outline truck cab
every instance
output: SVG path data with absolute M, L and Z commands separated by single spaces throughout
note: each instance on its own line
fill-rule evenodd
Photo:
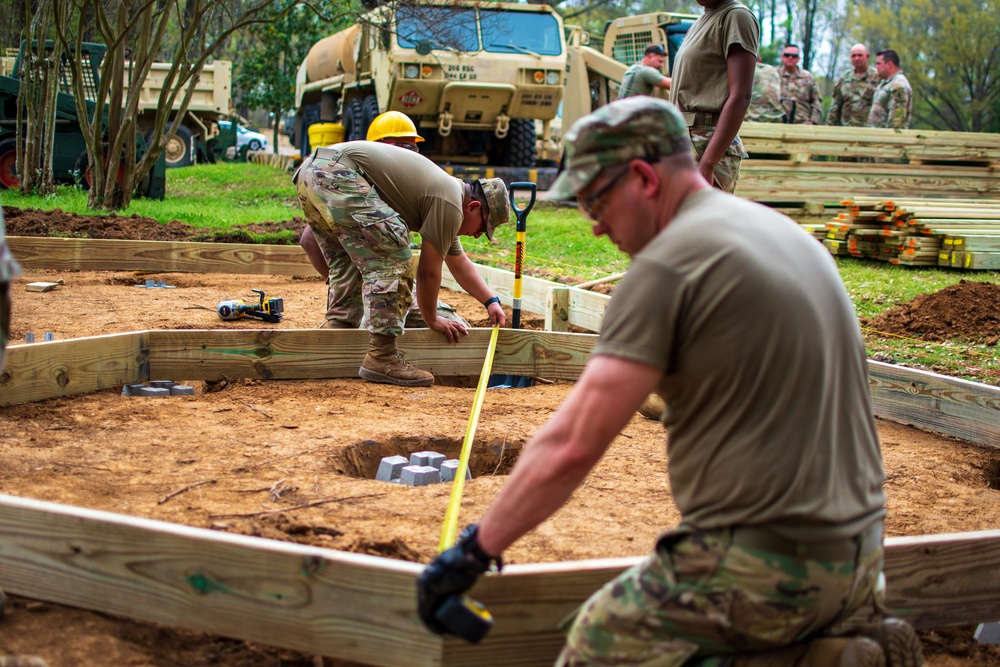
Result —
M 360 23 L 316 43 L 300 68 L 296 86 L 297 108 L 295 143 L 303 154 L 309 152 L 308 126 L 320 122 L 342 123 L 347 140 L 365 139 L 371 120 L 382 111 L 395 110 L 409 115 L 425 140 L 420 150 L 439 163 L 532 167 L 536 161 L 535 119 L 547 124 L 556 117 L 565 84 L 566 44 L 561 17 L 548 5 L 500 3 L 486 5 L 464 1 L 426 0 L 405 5 L 381 6 L 368 13 Z

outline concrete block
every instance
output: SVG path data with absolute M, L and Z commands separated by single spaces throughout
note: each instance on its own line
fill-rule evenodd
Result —
M 442 482 L 448 482 L 454 480 L 460 463 L 459 459 L 451 459 L 443 462 L 440 469 Z M 465 479 L 472 479 L 471 471 L 467 466 Z
M 139 395 L 139 391 L 146 388 L 145 383 L 132 383 L 123 385 L 122 396 L 135 396 Z
M 152 380 L 148 383 L 150 387 L 171 389 L 170 388 L 177 384 L 173 381 L 165 380 Z
M 407 465 L 408 461 L 406 457 L 396 455 L 382 458 L 375 478 L 376 480 L 385 481 L 393 481 L 399 478 L 402 468 Z
M 170 390 L 166 388 L 148 387 L 144 387 L 134 394 L 138 396 L 155 397 L 168 397 L 170 394 Z
M 409 461 L 410 465 L 425 466 L 431 466 L 436 469 L 440 469 L 441 465 L 446 459 L 445 455 L 431 451 L 422 451 L 411 453 Z
M 441 481 L 440 475 L 440 471 L 432 466 L 409 465 L 403 467 L 400 473 L 400 478 L 404 484 L 415 486 L 420 486 L 438 483 Z
M 980 644 L 1000 644 L 1000 623 L 994 622 L 989 623 L 979 624 L 975 632 L 974 637 Z
M 177 385 L 175 384 L 169 388 L 170 394 L 171 396 L 184 395 L 191 396 L 195 395 L 195 387 L 188 385 Z

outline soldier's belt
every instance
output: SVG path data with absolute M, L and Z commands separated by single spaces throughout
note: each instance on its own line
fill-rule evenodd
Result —
M 738 527 L 726 529 L 699 531 L 731 545 L 760 550 L 783 556 L 822 561 L 854 561 L 860 553 L 864 554 L 882 543 L 882 521 L 876 521 L 856 537 L 824 542 L 799 542 L 782 537 L 764 527 Z
M 719 118 L 719 114 L 703 112 L 682 112 L 685 122 L 688 127 L 712 127 L 716 126 Z

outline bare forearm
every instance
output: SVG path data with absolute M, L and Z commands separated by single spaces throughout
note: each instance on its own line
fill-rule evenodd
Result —
M 467 255 L 449 256 L 446 260 L 449 269 L 456 280 L 463 289 L 482 303 L 494 296 L 493 290 L 486 284 Z

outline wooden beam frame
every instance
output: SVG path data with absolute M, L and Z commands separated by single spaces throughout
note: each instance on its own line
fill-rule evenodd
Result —
M 225 533 L 10 496 L 0 496 L 0 586 L 17 595 L 364 663 L 389 667 L 432 665 L 469 667 L 485 665 L 514 667 L 552 664 L 563 642 L 558 623 L 604 583 L 641 559 L 635 558 L 508 566 L 502 575 L 483 578 L 471 592 L 492 611 L 497 625 L 479 646 L 436 636 L 424 630 L 416 613 L 415 584 L 420 564 Z M 921 628 L 1000 620 L 1000 530 L 972 533 L 886 539 L 886 562 L 890 611 Z
M 416 564 L 218 532 L 0 495 L 0 586 L 20 595 L 375 665 L 551 665 L 563 641 L 556 625 L 598 587 L 639 559 L 511 566 L 501 576 L 484 578 L 472 592 L 492 610 L 498 624 L 482 644 L 476 646 L 426 633 L 415 612 Z M 146 379 L 287 378 L 354 377 L 368 338 L 364 331 L 310 330 L 206 330 L 144 331 L 9 347 L 8 366 L 0 377 L 0 406 L 88 392 Z M 1000 620 L 1000 555 L 1000 530 L 971 533 L 887 539 L 886 565 L 890 610 L 920 628 Z M 1000 448 L 1000 389 L 897 366 L 869 362 L 873 402 L 877 415 Z M 582 371 L 597 336 L 587 334 L 503 330 L 493 367 L 496 372 L 574 380 Z M 411 331 L 399 341 L 410 360 L 440 375 L 476 375 L 480 370 L 490 331 L 475 328 L 462 346 L 443 348 L 434 331 Z M 533 312 L 553 313 L 565 323 L 597 330 L 609 297 L 536 279 L 526 279 L 522 303 Z M 197 266 L 203 249 L 186 245 L 144 257 L 153 271 L 168 266 Z M 513 282 L 511 272 L 478 267 L 485 280 L 509 300 Z M 293 253 L 275 262 L 269 247 L 255 246 L 259 261 L 295 271 L 305 263 Z M 96 255 L 54 252 L 50 261 L 72 268 L 91 268 Z M 256 267 L 237 256 L 217 253 L 208 260 L 230 272 Z M 108 257 L 105 269 L 122 269 L 121 260 Z M 89 250 L 91 241 L 71 252 Z M 47 260 L 32 256 L 36 266 Z

